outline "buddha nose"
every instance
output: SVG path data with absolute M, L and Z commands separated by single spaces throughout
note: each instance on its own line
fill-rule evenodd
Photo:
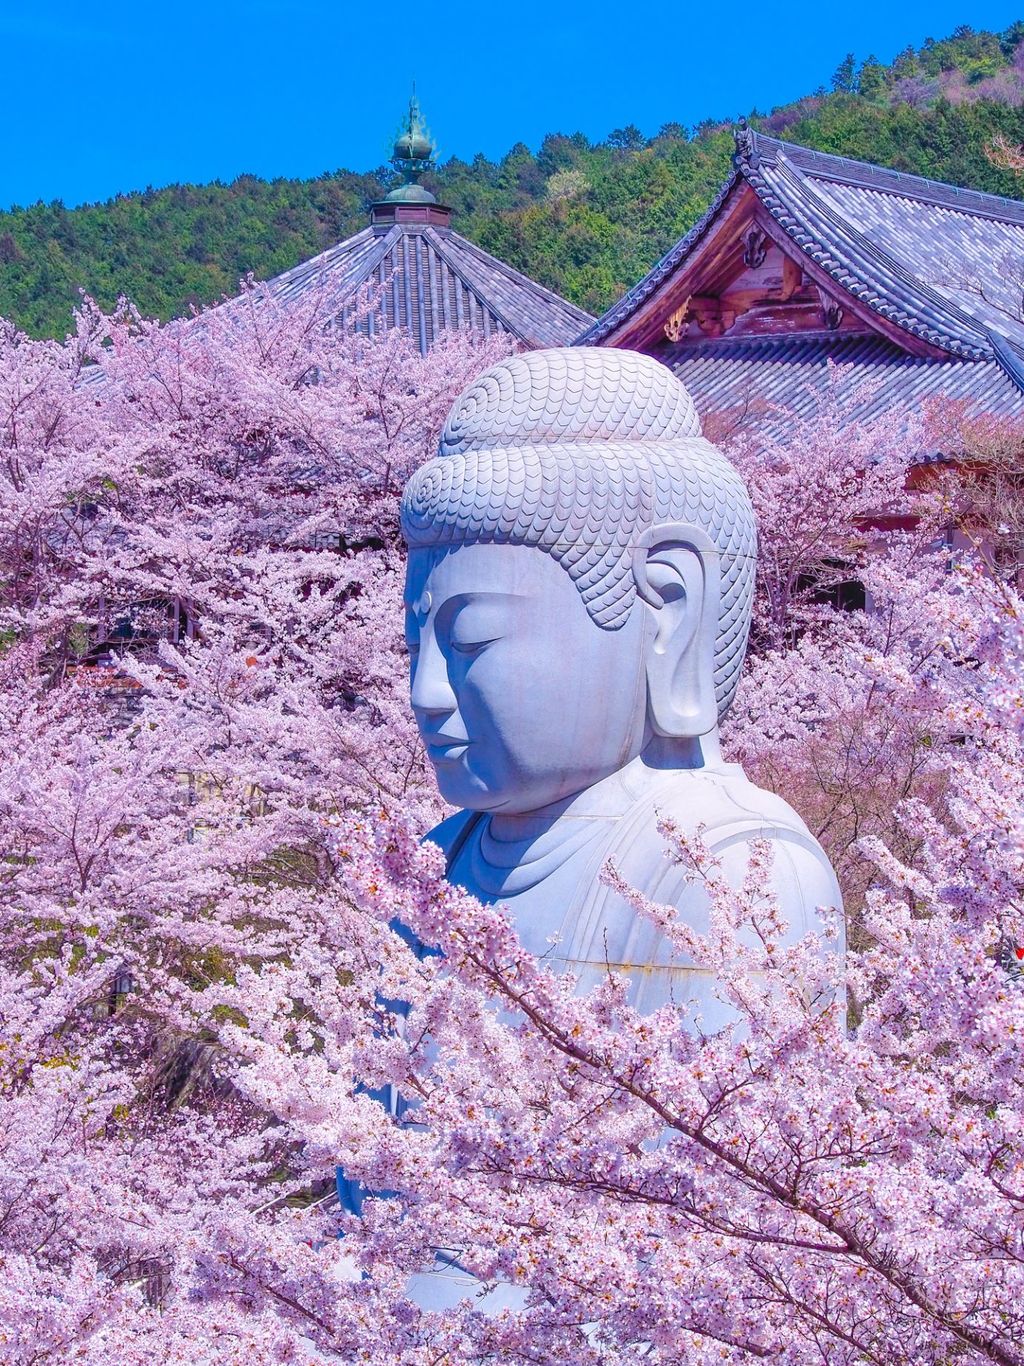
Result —
M 415 712 L 424 714 L 451 713 L 457 709 L 458 702 L 449 679 L 446 661 L 432 632 L 421 637 L 421 647 L 413 665 L 410 690 L 410 701 Z

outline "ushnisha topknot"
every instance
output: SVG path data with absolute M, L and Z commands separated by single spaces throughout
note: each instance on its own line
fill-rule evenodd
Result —
M 481 374 L 455 403 L 441 437 L 438 456 L 419 469 L 407 483 L 401 509 L 402 532 L 410 548 L 490 543 L 531 545 L 547 552 L 568 571 L 596 625 L 611 631 L 623 626 L 636 599 L 632 556 L 640 537 L 658 523 L 683 522 L 702 528 L 720 555 L 721 591 L 714 671 L 719 716 L 725 713 L 735 693 L 750 625 L 756 545 L 755 523 L 747 491 L 737 472 L 702 435 L 692 399 L 668 368 L 641 353 L 599 348 L 566 348 L 515 355 Z
M 440 438 L 438 453 L 440 457 L 508 446 L 586 442 L 658 442 L 702 435 L 700 423 L 690 394 L 666 367 L 641 353 L 590 348 L 535 351 L 510 358 L 480 375 L 455 402 Z

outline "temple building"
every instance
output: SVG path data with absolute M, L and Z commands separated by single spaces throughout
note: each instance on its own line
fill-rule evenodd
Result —
M 1024 414 L 1024 204 L 784 143 L 743 127 L 737 132 L 733 171 L 705 215 L 638 284 L 577 339 L 577 343 L 643 350 L 669 365 L 693 395 L 699 411 L 716 433 L 767 420 L 774 404 L 796 413 L 808 410 L 833 361 L 851 398 L 852 421 L 890 405 L 920 411 L 933 398 L 955 399 L 992 414 Z
M 434 149 L 415 98 L 410 103 L 405 127 L 393 146 L 393 163 L 403 176 L 403 183 L 371 207 L 370 224 L 358 233 L 266 283 L 274 295 L 286 302 L 318 291 L 340 316 L 372 332 L 398 327 L 407 331 L 424 354 L 443 329 L 468 328 L 485 337 L 503 331 L 528 349 L 568 345 L 594 319 L 581 310 L 506 265 L 451 229 L 452 212 L 419 182 L 433 164 Z M 373 291 L 378 306 L 366 317 L 361 306 L 367 288 Z

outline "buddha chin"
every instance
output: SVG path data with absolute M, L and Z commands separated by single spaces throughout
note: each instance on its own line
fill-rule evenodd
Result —
M 749 628 L 756 536 L 749 498 L 735 470 L 703 437 L 688 393 L 662 365 L 635 353 L 580 349 L 514 356 L 475 381 L 452 410 L 436 458 L 413 476 L 403 499 L 403 530 L 410 549 L 406 596 L 412 706 L 443 797 L 461 810 L 430 834 L 446 853 L 449 878 L 482 899 L 508 905 L 524 945 L 576 974 L 584 990 L 610 969 L 629 976 L 631 1003 L 647 1011 L 671 1000 L 693 1002 L 701 1029 L 713 1029 L 730 1018 L 707 976 L 671 953 L 663 937 L 600 879 L 609 858 L 631 884 L 701 928 L 707 923 L 707 897 L 665 853 L 657 822 L 666 817 L 703 837 L 734 884 L 744 877 L 751 841 L 765 838 L 773 845 L 775 886 L 794 939 L 823 929 L 820 908 L 840 906 L 835 876 L 822 850 L 786 802 L 749 784 L 739 767 L 721 762 L 717 725 L 736 691 Z

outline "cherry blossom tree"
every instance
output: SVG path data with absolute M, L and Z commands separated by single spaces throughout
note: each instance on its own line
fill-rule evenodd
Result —
M 195 1271 L 234 1218 L 245 1231 L 291 1173 L 277 1121 L 224 1082 L 219 1019 L 203 992 L 247 963 L 272 962 L 295 951 L 311 927 L 299 905 L 330 894 L 322 833 L 326 813 L 398 803 L 423 829 L 440 810 L 404 702 L 396 493 L 409 469 L 427 456 L 444 414 L 471 374 L 507 349 L 499 339 L 483 347 L 458 334 L 443 338 L 426 359 L 398 334 L 372 339 L 331 327 L 327 300 L 286 312 L 256 288 L 237 304 L 161 329 L 125 309 L 108 319 L 86 304 L 68 344 L 34 343 L 8 329 L 0 338 L 0 659 L 4 672 L 2 950 L 4 1038 L 5 1266 L 14 1271 L 4 1327 L 7 1360 L 100 1359 L 137 1336 L 137 1360 L 162 1360 L 216 1341 L 218 1325 L 186 1308 L 193 1281 L 178 1273 L 182 1248 Z M 161 1337 L 178 1294 L 183 1326 Z M 160 1303 L 159 1321 L 138 1316 L 146 1295 Z
M 736 455 L 754 489 L 766 557 L 757 652 L 725 738 L 730 751 L 802 809 L 840 867 L 855 930 L 845 970 L 804 943 L 784 949 L 761 851 L 743 888 L 729 891 L 702 843 L 665 828 L 671 854 L 710 889 L 715 914 L 703 938 L 642 897 L 635 906 L 719 979 L 738 1024 L 704 1038 L 681 1006 L 637 1016 L 613 978 L 587 997 L 521 950 L 504 915 L 445 884 L 438 850 L 418 842 L 438 810 L 405 709 L 395 494 L 407 470 L 428 454 L 450 399 L 494 354 L 453 335 L 423 359 L 398 336 L 366 338 L 331 329 L 327 300 L 289 315 L 255 288 L 237 305 L 167 328 L 86 308 L 66 345 L 0 337 L 0 833 L 0 1234 L 2 1359 L 29 1362 L 711 1363 L 1022 1362 L 1024 1282 L 1024 993 L 1015 978 L 1024 862 L 1024 616 L 1013 583 L 988 572 L 969 544 L 954 557 L 936 531 L 948 491 L 908 511 L 909 437 L 884 418 L 840 446 L 838 388 L 798 430 L 801 466 L 778 445 Z M 413 1277 L 437 1274 L 437 1248 L 465 1269 L 462 1303 L 427 1313 Z M 845 613 L 808 596 L 853 567 L 873 610 Z M 333 1200 L 337 1168 L 367 1192 L 358 1217 Z M 412 1107 L 398 1118 L 379 1096 L 389 1087 Z
M 743 428 L 728 444 L 729 454 L 747 481 L 758 519 L 759 535 L 755 648 L 773 649 L 792 643 L 821 606 L 847 581 L 858 579 L 860 569 L 875 555 L 880 532 L 918 520 L 920 513 L 907 488 L 911 467 L 923 444 L 923 426 L 901 409 L 887 409 L 872 420 L 851 424 L 850 407 L 864 405 L 876 394 L 868 383 L 851 392 L 841 367 L 831 364 L 822 390 L 809 390 L 797 413 L 769 407 L 756 428 Z
M 927 422 L 936 446 L 957 462 L 959 477 L 953 490 L 952 521 L 960 535 L 984 561 L 989 573 L 1007 579 L 1019 589 L 1024 585 L 1024 476 L 1021 456 L 1024 449 L 1024 426 L 1019 417 L 979 412 L 963 400 L 947 400 L 930 405 Z

